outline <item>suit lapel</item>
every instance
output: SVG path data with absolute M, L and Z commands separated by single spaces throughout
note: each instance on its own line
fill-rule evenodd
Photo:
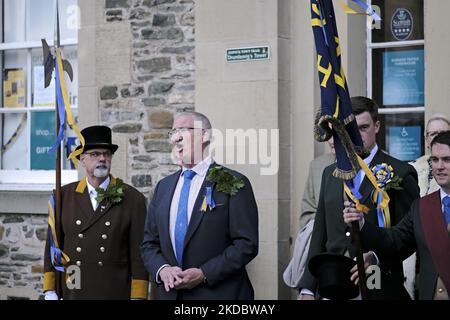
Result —
M 164 189 L 160 191 L 164 194 L 159 206 L 155 208 L 157 217 L 159 217 L 163 232 L 160 234 L 161 240 L 161 245 L 164 252 L 169 252 L 170 256 L 169 258 L 172 265 L 177 265 L 176 255 L 173 249 L 172 244 L 170 237 L 170 210 L 173 196 L 181 173 L 181 169 L 179 171 L 172 175 L 168 177 L 167 183 Z
M 201 207 L 204 197 L 206 193 L 206 187 L 213 187 L 214 183 L 210 181 L 207 181 L 206 176 L 205 178 L 199 192 L 194 205 L 192 214 L 189 223 L 187 233 L 185 237 L 184 244 L 184 248 L 192 237 L 199 225 L 204 216 L 204 212 L 201 211 Z M 210 169 L 217 165 L 214 163 L 210 165 L 210 166 L 206 174 L 207 177 Z
M 343 211 L 344 191 L 343 184 L 343 180 L 340 179 L 333 176 L 332 175 L 332 179 L 329 179 L 329 185 L 327 189 L 328 190 L 333 190 L 333 192 L 327 192 L 327 196 L 326 199 L 332 203 L 335 203 L 339 205 L 339 207 L 335 209 Z

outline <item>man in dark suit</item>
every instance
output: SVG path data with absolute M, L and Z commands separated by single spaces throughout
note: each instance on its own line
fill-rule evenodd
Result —
M 350 203 L 346 203 L 344 211 L 344 221 L 348 223 L 359 220 L 363 226 L 361 230 L 362 243 L 365 248 L 374 250 L 381 264 L 388 263 L 397 257 L 404 258 L 418 250 L 420 262 L 419 299 L 430 300 L 449 300 L 450 282 L 450 130 L 437 135 L 431 143 L 431 162 L 433 175 L 440 187 L 439 190 L 415 201 L 406 216 L 394 227 L 388 230 L 377 228 L 369 219 L 365 220 L 362 214 L 355 209 Z M 352 277 L 357 277 L 357 271 Z
M 157 183 L 148 211 L 141 251 L 145 266 L 158 286 L 158 298 L 163 299 L 254 299 L 254 291 L 245 267 L 258 254 L 258 211 L 251 185 L 246 176 L 217 165 L 208 154 L 211 132 L 210 121 L 202 114 L 194 112 L 185 112 L 175 118 L 172 129 L 169 134 L 174 156 L 182 169 Z M 230 192 L 233 187 L 236 192 Z
M 371 154 L 364 159 L 369 168 L 379 164 L 385 163 L 392 166 L 395 175 L 403 179 L 401 184 L 402 190 L 389 189 L 388 193 L 390 200 L 389 205 L 392 225 L 398 223 L 409 208 L 413 200 L 419 197 L 419 189 L 417 183 L 417 174 L 413 167 L 401 161 L 390 156 L 379 149 L 376 143 L 376 136 L 381 125 L 378 119 L 378 106 L 370 99 L 363 97 L 353 97 L 351 100 L 353 109 L 364 146 Z M 336 167 L 334 163 L 325 169 L 322 178 L 321 189 L 319 200 L 308 257 L 308 261 L 315 255 L 327 252 L 345 255 L 352 257 L 356 254 L 354 246 L 351 242 L 351 229 L 343 220 L 341 213 L 344 205 L 343 181 L 331 175 Z M 402 262 L 400 259 L 381 269 L 381 289 L 369 290 L 369 298 L 374 299 L 408 299 L 408 294 L 403 285 L 403 277 Z M 370 210 L 366 218 L 374 223 L 378 224 L 377 210 L 370 197 L 373 188 L 365 175 L 364 176 L 359 190 L 362 196 L 360 203 L 366 205 Z M 300 282 L 301 294 L 301 299 L 314 299 L 317 291 L 317 280 L 308 269 L 304 274 Z
M 146 299 L 148 292 L 148 275 L 140 255 L 140 244 L 143 238 L 143 225 L 145 221 L 146 209 L 145 197 L 135 189 L 110 175 L 112 157 L 118 146 L 111 143 L 111 129 L 104 126 L 92 126 L 80 131 L 86 141 L 83 152 L 79 157 L 80 163 L 86 174 L 85 178 L 62 187 L 61 194 L 61 221 L 57 221 L 61 233 L 54 235 L 49 227 L 45 250 L 44 265 L 44 290 L 46 299 L 51 300 L 60 298 L 66 299 Z M 67 275 L 74 275 L 74 281 L 66 284 L 66 272 L 57 272 L 58 265 L 51 253 L 55 250 L 55 238 L 60 248 L 70 260 L 66 266 Z M 56 281 L 60 281 L 62 292 L 55 292 L 58 287 Z M 107 191 L 111 196 L 103 195 L 99 188 Z

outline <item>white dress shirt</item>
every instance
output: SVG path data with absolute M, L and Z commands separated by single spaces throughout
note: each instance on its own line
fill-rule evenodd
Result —
M 87 178 L 86 179 L 87 185 L 89 197 L 90 197 L 91 203 L 94 211 L 97 209 L 98 205 L 96 198 L 97 196 L 97 192 L 94 187 L 90 184 Z M 108 176 L 106 180 L 98 187 L 103 188 L 101 189 L 106 190 L 110 182 L 110 177 Z
M 378 150 L 378 147 L 376 143 L 375 145 L 372 149 L 369 155 L 364 159 L 363 160 L 369 168 L 370 169 L 371 169 L 369 166 L 373 159 L 375 155 Z M 361 169 L 360 168 L 361 174 L 360 182 L 362 182 L 365 176 L 365 172 Z M 356 185 L 358 185 L 357 183 Z
M 200 191 L 202 185 L 206 177 L 206 175 L 210 166 L 214 161 L 211 156 L 209 156 L 190 169 L 197 173 L 192 179 L 189 194 L 187 216 L 188 214 L 188 226 L 192 215 L 194 205 Z M 184 182 L 184 178 L 183 174 L 181 174 L 177 183 L 174 194 L 172 200 L 170 209 L 169 230 L 170 237 L 173 250 L 176 252 L 175 243 L 175 226 L 178 212 L 178 208 L 181 191 Z M 156 277 L 156 282 L 160 284 L 159 274 L 161 270 L 165 267 L 171 265 L 165 264 L 160 267 L 157 272 Z M 189 169 L 182 167 L 182 173 Z
M 446 194 L 443 190 L 444 189 L 440 188 L 441 205 L 441 206 L 443 214 L 444 212 L 444 206 L 443 201 L 444 197 L 449 196 L 450 198 L 450 195 Z

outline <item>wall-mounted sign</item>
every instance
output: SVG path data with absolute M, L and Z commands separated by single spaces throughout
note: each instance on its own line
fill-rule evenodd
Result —
M 407 105 L 424 106 L 424 52 L 422 48 L 417 50 L 387 51 L 383 53 L 383 106 L 396 105 Z
M 47 88 L 44 87 L 45 79 L 45 73 L 44 66 L 38 66 L 33 67 L 33 106 L 55 106 L 55 81 L 53 77 L 52 78 L 50 84 Z
M 5 108 L 24 108 L 25 106 L 26 87 L 25 78 L 25 73 L 23 69 L 6 69 L 4 73 L 6 76 L 3 82 L 3 86 L 4 98 L 3 103 Z
M 233 48 L 227 49 L 226 56 L 227 62 L 248 61 L 262 60 L 266 60 L 270 59 L 269 46 L 258 46 L 260 47 L 255 47 Z
M 51 170 L 55 169 L 56 153 L 48 153 L 48 152 L 54 144 L 56 140 L 55 127 L 55 111 L 45 111 L 41 112 L 31 112 L 31 170 Z
M 402 41 L 408 39 L 411 35 L 413 31 L 413 18 L 411 12 L 404 8 L 397 8 L 392 17 L 390 26 L 391 28 L 391 32 L 395 39 Z
M 400 127 L 394 126 L 396 127 L 389 127 L 388 137 L 387 138 L 389 142 L 389 154 L 398 159 L 405 161 L 411 161 L 416 159 L 421 156 L 421 126 L 410 126 Z

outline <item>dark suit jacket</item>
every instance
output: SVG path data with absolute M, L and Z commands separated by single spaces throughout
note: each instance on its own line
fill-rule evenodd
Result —
M 200 210 L 207 186 L 215 185 L 205 179 L 195 203 L 186 235 L 182 269 L 195 268 L 201 268 L 206 277 L 207 281 L 190 290 L 172 290 L 167 294 L 163 285 L 159 286 L 158 294 L 160 299 L 254 299 L 254 292 L 245 267 L 258 253 L 258 211 L 251 185 L 247 178 L 237 172 L 228 170 L 235 176 L 243 180 L 245 185 L 236 195 L 230 196 L 213 188 L 213 196 L 216 206 L 213 210 L 204 212 Z M 154 281 L 158 270 L 162 265 L 167 264 L 174 266 L 178 265 L 169 234 L 169 221 L 171 201 L 181 172 L 181 170 L 163 179 L 157 184 L 153 198 L 148 209 L 143 242 L 141 248 L 143 260 Z
M 422 226 L 420 210 L 420 200 L 415 200 L 408 213 L 399 224 L 389 230 L 379 228 L 371 223 L 365 223 L 361 231 L 362 242 L 363 246 L 375 252 L 380 260 L 381 265 L 392 260 L 396 257 L 403 259 L 407 257 L 417 250 L 420 260 L 419 299 L 432 300 L 435 293 L 438 273 L 434 264 L 425 238 L 424 231 Z M 434 196 L 433 201 L 438 201 L 440 206 L 439 190 L 438 192 L 428 195 L 428 197 Z
M 348 250 L 351 256 L 355 257 L 355 250 L 350 238 L 351 227 L 343 221 L 343 181 L 331 175 L 336 167 L 334 163 L 325 169 L 322 179 L 320 197 L 308 256 L 308 260 L 317 254 L 327 252 L 343 254 Z M 378 164 L 386 163 L 392 166 L 395 174 L 403 179 L 402 186 L 404 190 L 389 190 L 390 204 L 391 224 L 395 226 L 408 211 L 413 200 L 419 197 L 419 188 L 417 184 L 417 174 L 412 166 L 390 156 L 379 149 L 368 167 Z M 407 298 L 408 295 L 403 285 L 403 276 L 402 261 L 399 259 L 382 269 L 381 290 L 373 290 L 369 292 L 371 299 L 394 299 Z M 376 207 L 371 203 L 370 194 L 373 188 L 365 176 L 360 188 L 360 192 L 363 197 L 360 201 L 371 209 L 365 218 L 377 225 L 377 218 Z M 299 286 L 316 292 L 317 288 L 316 278 L 306 269 Z
M 70 290 L 63 284 L 63 299 L 130 299 L 133 291 L 139 291 L 147 297 L 149 277 L 141 258 L 139 248 L 143 238 L 143 226 L 145 221 L 146 207 L 145 197 L 133 187 L 127 185 L 123 199 L 119 204 L 107 205 L 102 209 L 103 201 L 94 213 L 86 185 L 85 179 L 79 182 L 72 183 L 62 187 L 61 193 L 62 207 L 62 233 L 60 237 L 60 247 L 70 258 L 70 265 L 80 265 L 81 277 L 81 290 Z M 50 260 L 49 240 L 47 236 L 44 264 L 45 275 L 49 280 L 53 276 L 62 276 L 60 272 L 55 273 Z M 51 290 L 52 283 L 46 282 L 47 289 Z M 76 191 L 78 184 L 82 184 L 81 192 Z

